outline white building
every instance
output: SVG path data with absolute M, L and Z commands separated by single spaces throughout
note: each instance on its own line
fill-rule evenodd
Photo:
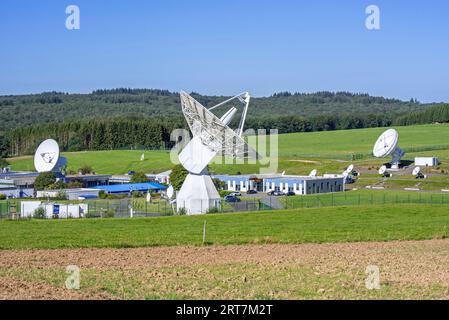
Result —
M 81 218 L 85 216 L 88 212 L 88 204 L 66 204 L 50 203 L 46 203 L 39 201 L 21 201 L 21 218 L 33 217 L 35 213 L 38 208 L 43 208 L 45 212 L 45 218 L 53 218 L 55 215 L 59 218 Z
M 60 194 L 58 193 L 62 192 L 66 195 L 68 200 L 76 200 L 88 198 L 94 198 L 98 197 L 99 193 L 102 190 L 97 189 L 81 188 L 77 188 L 73 189 L 53 190 L 36 191 L 36 197 L 39 198 L 55 198 Z
M 261 192 L 280 191 L 285 192 L 293 192 L 300 195 L 320 193 L 339 192 L 344 191 L 345 179 L 343 175 L 331 175 L 311 177 L 307 176 L 302 176 L 262 175 L 237 175 L 233 176 L 229 175 L 215 175 L 214 177 L 224 182 L 225 184 L 224 190 L 246 192 L 249 190 L 255 190 Z
M 423 167 L 429 166 L 427 167 L 437 166 L 439 163 L 439 159 L 436 157 L 415 157 L 415 165 L 418 166 L 425 166 Z

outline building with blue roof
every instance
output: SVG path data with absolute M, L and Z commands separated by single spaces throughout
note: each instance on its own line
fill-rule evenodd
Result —
M 132 183 L 126 184 L 106 185 L 96 186 L 92 189 L 99 189 L 104 191 L 110 194 L 129 194 L 135 191 L 146 193 L 149 192 L 155 192 L 157 193 L 167 189 L 167 187 L 163 185 L 156 182 L 147 182 L 143 183 Z

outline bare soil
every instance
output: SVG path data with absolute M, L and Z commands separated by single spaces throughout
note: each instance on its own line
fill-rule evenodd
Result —
M 188 291 L 183 291 L 181 282 L 190 283 L 203 273 L 209 274 L 211 284 L 216 290 L 216 294 L 206 298 L 251 298 L 264 296 L 263 278 L 254 277 L 259 272 L 264 274 L 272 272 L 272 280 L 280 280 L 279 292 L 272 292 L 273 298 L 301 298 L 293 284 L 289 285 L 288 278 L 297 270 L 311 270 L 315 279 L 347 279 L 336 283 L 329 294 L 322 298 L 351 298 L 364 287 L 365 270 L 368 265 L 376 265 L 380 269 L 382 285 L 389 287 L 389 292 L 385 297 L 396 298 L 395 291 L 400 292 L 404 298 L 426 298 L 433 294 L 432 288 L 436 286 L 440 288 L 435 298 L 449 299 L 448 291 L 443 288 L 449 288 L 449 238 L 441 240 L 376 242 L 329 244 L 302 244 L 298 245 L 282 244 L 227 246 L 185 247 L 165 247 L 118 249 L 68 249 L 46 250 L 8 250 L 0 251 L 0 299 L 83 299 L 148 298 L 158 294 L 157 290 L 165 290 L 169 297 L 169 290 L 181 291 L 180 297 L 188 297 L 197 298 L 201 289 L 191 285 Z M 67 265 L 77 265 L 83 271 L 87 271 L 95 276 L 90 284 L 78 291 L 65 289 L 63 280 Z M 245 288 L 252 286 L 242 297 L 242 290 L 222 290 L 217 282 L 217 270 L 225 270 L 220 279 L 237 276 L 242 277 Z M 101 283 L 100 275 L 113 272 L 125 275 L 133 284 L 129 289 L 124 282 L 116 289 L 114 281 Z M 148 289 L 142 274 L 165 281 L 168 286 Z M 203 280 L 202 286 L 208 285 L 206 276 Z M 353 290 L 352 294 L 345 295 L 345 290 Z M 319 294 L 325 293 L 325 289 L 318 288 Z M 236 269 L 236 266 L 250 266 L 247 268 Z M 174 287 L 169 286 L 171 282 L 176 283 Z M 310 290 L 316 289 L 312 283 Z

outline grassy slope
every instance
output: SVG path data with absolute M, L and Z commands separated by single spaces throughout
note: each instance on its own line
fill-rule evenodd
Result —
M 370 153 L 374 142 L 384 128 L 306 133 L 298 133 L 279 135 L 279 172 L 285 170 L 290 174 L 306 174 L 313 168 L 319 168 L 321 173 L 340 171 L 346 167 L 347 163 L 333 161 L 332 157 L 340 157 L 356 153 Z M 97 173 L 111 173 L 120 174 L 125 173 L 129 170 L 143 170 L 147 172 L 160 172 L 169 169 L 173 166 L 168 152 L 150 151 L 145 152 L 145 161 L 141 162 L 140 157 L 143 151 L 126 151 L 119 150 L 115 151 L 84 152 L 65 153 L 69 163 L 69 169 L 75 170 L 84 165 L 91 165 Z M 442 145 L 449 144 L 449 125 L 429 125 L 402 127 L 397 128 L 400 134 L 400 147 L 405 148 L 416 147 L 428 145 Z M 257 172 L 261 164 L 229 165 L 220 165 L 212 164 L 212 170 L 218 173 L 252 173 Z M 22 157 L 15 159 L 9 159 L 13 169 L 18 170 L 33 170 L 32 157 Z M 421 152 L 420 155 L 437 155 L 443 160 L 449 160 L 449 153 L 446 149 L 437 151 Z M 366 165 L 371 164 L 378 165 L 384 160 L 370 159 L 358 163 Z M 315 158 L 318 163 L 304 163 L 296 160 Z M 407 154 L 406 159 L 412 160 L 416 154 Z
M 335 242 L 405 239 L 420 239 L 439 238 L 449 236 L 447 206 L 435 205 L 387 205 L 385 206 L 360 206 L 357 210 L 347 207 L 322 208 L 219 215 L 163 217 L 158 218 L 59 220 L 0 221 L 0 249 L 35 248 L 84 247 L 128 247 L 174 245 L 200 245 L 202 240 L 202 229 L 204 221 L 207 221 L 207 242 L 215 244 L 238 244 L 274 242 L 278 243 Z

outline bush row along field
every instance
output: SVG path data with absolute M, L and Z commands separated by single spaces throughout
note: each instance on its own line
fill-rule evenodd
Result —
M 252 212 L 245 213 L 213 214 L 202 216 L 181 216 L 148 218 L 116 219 L 23 220 L 19 221 L 5 220 L 0 221 L 0 249 L 58 248 L 125 247 L 192 245 L 202 245 L 203 224 L 206 220 L 206 243 L 220 245 L 259 243 L 309 243 L 372 241 L 403 240 L 441 238 L 449 236 L 449 216 L 447 212 L 447 205 L 401 204 L 378 206 L 358 206 L 356 210 L 351 206 Z

